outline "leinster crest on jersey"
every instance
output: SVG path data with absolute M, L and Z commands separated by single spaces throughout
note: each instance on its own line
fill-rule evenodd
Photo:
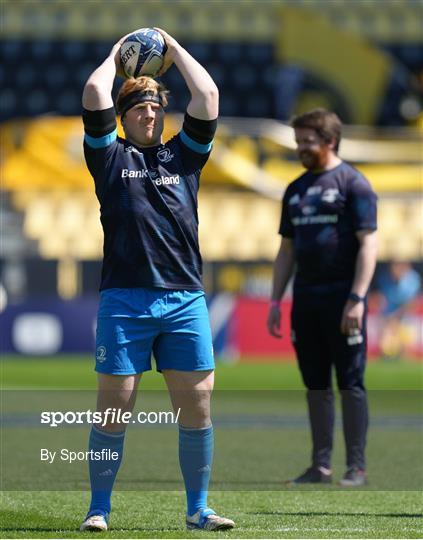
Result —
M 174 154 L 172 154 L 169 148 L 163 148 L 157 152 L 157 157 L 159 161 L 163 163 L 167 163 L 172 160 L 172 159 L 174 156 Z

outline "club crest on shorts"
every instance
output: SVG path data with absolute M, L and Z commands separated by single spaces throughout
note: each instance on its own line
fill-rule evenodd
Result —
M 106 355 L 107 351 L 105 346 L 98 346 L 96 350 L 96 361 L 100 363 L 102 363 L 106 361 L 107 357 Z

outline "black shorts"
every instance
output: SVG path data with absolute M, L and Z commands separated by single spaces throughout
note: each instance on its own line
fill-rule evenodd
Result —
M 295 292 L 291 316 L 292 340 L 305 386 L 311 390 L 322 390 L 332 386 L 332 365 L 335 369 L 338 386 L 341 390 L 359 387 L 364 388 L 364 372 L 366 360 L 367 339 L 366 330 L 367 306 L 366 306 L 361 333 L 355 336 L 347 336 L 341 333 L 340 327 L 342 314 L 349 293 L 349 289 L 335 290 L 329 292 L 313 294 L 309 292 Z

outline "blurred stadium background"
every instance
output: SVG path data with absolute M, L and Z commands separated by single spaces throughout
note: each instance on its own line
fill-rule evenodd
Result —
M 1 239 L 0 260 L 2 353 L 14 352 L 27 355 L 50 355 L 66 352 L 91 352 L 94 347 L 94 327 L 102 250 L 99 208 L 82 153 L 81 93 L 88 75 L 101 63 L 118 37 L 140 26 L 160 26 L 173 35 L 209 70 L 220 89 L 222 116 L 213 153 L 203 173 L 200 195 L 200 236 L 216 351 L 223 358 L 293 357 L 286 326 L 282 342 L 266 336 L 265 323 L 273 260 L 279 244 L 278 231 L 281 195 L 287 184 L 302 171 L 295 158 L 293 134 L 287 124 L 291 116 L 319 105 L 336 111 L 346 124 L 340 155 L 360 169 L 368 178 L 379 195 L 380 248 L 378 274 L 392 260 L 408 261 L 422 274 L 423 224 L 421 136 L 423 132 L 422 94 L 423 72 L 422 2 L 411 0 L 263 0 L 257 2 L 237 0 L 112 1 L 1 1 L 2 24 L 0 81 L 1 133 Z M 422 332 L 423 300 L 420 294 L 408 308 L 395 347 L 410 358 L 420 358 L 423 352 Z M 187 90 L 175 67 L 162 78 L 172 92 L 165 137 L 177 131 L 188 100 Z M 370 305 L 369 348 L 374 358 L 382 355 L 380 334 L 383 322 L 375 302 Z M 289 309 L 289 295 L 284 305 L 285 314 Z

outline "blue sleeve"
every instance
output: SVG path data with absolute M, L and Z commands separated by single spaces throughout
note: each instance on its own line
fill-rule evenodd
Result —
M 191 138 L 186 132 L 182 129 L 179 135 L 182 143 L 192 151 L 196 153 L 203 154 L 209 154 L 211 150 L 212 146 L 212 142 L 205 143 L 200 143 Z
M 83 109 L 82 117 L 83 119 L 85 134 L 85 140 L 90 147 L 95 148 L 100 148 L 112 143 L 116 138 L 116 115 L 114 107 L 111 107 L 107 109 L 94 111 Z
M 91 148 L 95 150 L 101 149 L 106 147 L 112 144 L 117 138 L 117 129 L 114 129 L 112 132 L 107 134 L 100 137 L 93 137 L 85 133 L 84 142 Z
M 198 176 L 209 158 L 211 149 L 211 143 L 206 144 L 198 143 L 185 134 L 183 130 L 174 138 L 175 143 L 178 147 L 178 151 L 184 170 L 186 174 L 194 174 Z
M 114 106 L 107 109 L 92 111 L 84 109 L 82 116 L 85 134 L 84 137 L 84 152 L 87 163 L 91 173 L 93 174 L 92 169 L 96 169 L 107 161 L 107 156 L 110 152 L 110 148 L 117 139 L 116 119 Z
M 96 183 L 96 186 L 104 185 L 106 172 L 114 154 L 117 138 L 116 119 L 114 106 L 104 110 L 91 111 L 84 109 L 82 115 L 85 133 L 84 138 L 84 154 L 88 168 Z
M 181 139 L 184 144 L 194 152 L 202 154 L 207 154 L 211 151 L 212 143 L 217 127 L 217 119 L 211 120 L 204 120 L 193 117 L 187 113 L 186 113 L 184 118 L 183 127 L 180 134 Z
M 210 155 L 213 138 L 215 134 L 217 126 L 217 119 L 211 120 L 201 120 L 193 117 L 186 113 L 184 119 L 183 126 L 177 137 L 182 161 L 185 171 L 189 174 L 199 173 L 206 163 Z

